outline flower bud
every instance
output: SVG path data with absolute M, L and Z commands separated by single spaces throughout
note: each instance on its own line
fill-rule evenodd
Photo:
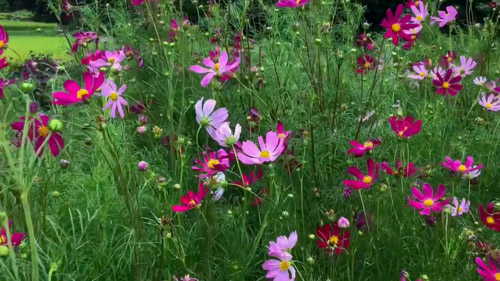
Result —
M 56 191 L 54 191 L 50 194 L 55 198 L 59 198 L 61 196 L 60 192 Z
M 338 226 L 341 228 L 348 228 L 350 224 L 349 220 L 348 219 L 344 217 L 340 217 L 338 220 Z
M 138 164 L 138 169 L 141 171 L 146 171 L 148 169 L 149 165 L 148 163 L 144 161 L 140 161 Z
M 9 254 L 9 250 L 7 246 L 3 245 L 1 245 L 0 248 L 0 256 L 7 256 Z
M 145 115 L 141 115 L 139 118 L 139 122 L 144 125 L 147 124 L 147 116 Z
M 64 169 L 68 168 L 70 164 L 69 160 L 63 159 L 61 159 L 60 162 L 60 166 L 63 170 Z
M 139 126 L 136 131 L 139 135 L 140 135 L 144 134 L 147 130 L 147 127 L 145 126 Z
M 63 126 L 63 122 L 57 119 L 51 119 L 49 123 L 49 129 L 54 132 L 58 132 L 62 130 Z
M 181 188 L 181 185 L 177 183 L 175 184 L 174 184 L 173 188 L 178 190 L 179 189 Z
M 38 111 L 38 104 L 35 102 L 31 102 L 29 105 L 29 110 L 31 114 L 36 114 Z

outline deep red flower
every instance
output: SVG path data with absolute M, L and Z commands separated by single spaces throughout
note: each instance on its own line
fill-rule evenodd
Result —
M 40 148 L 45 141 L 47 137 L 49 138 L 47 142 L 52 155 L 55 157 L 59 155 L 60 149 L 64 149 L 64 142 L 62 137 L 59 132 L 52 131 L 49 129 L 49 125 L 50 117 L 41 113 L 39 119 L 33 119 L 31 116 L 29 119 L 30 122 L 28 132 L 28 137 L 31 142 L 35 142 L 34 147 L 35 152 L 39 151 Z M 11 124 L 11 128 L 19 132 L 23 132 L 26 121 L 24 116 L 19 118 L 24 121 L 14 122 Z M 40 151 L 39 156 L 43 155 L 43 147 Z
M 479 213 L 481 220 L 485 226 L 495 231 L 500 232 L 500 212 L 496 211 L 495 210 L 495 205 L 492 203 L 488 203 L 485 211 L 482 204 L 479 207 Z
M 409 23 L 411 19 L 411 15 L 406 15 L 401 18 L 404 8 L 403 4 L 399 4 L 396 9 L 396 11 L 393 15 L 392 9 L 388 9 L 386 12 L 386 18 L 382 20 L 381 26 L 387 29 L 384 35 L 385 38 L 392 38 L 394 45 L 399 45 L 399 38 L 409 41 L 411 36 L 405 33 L 404 31 L 418 26 L 418 24 Z
M 353 180 L 347 179 L 343 181 L 343 184 L 353 189 L 358 190 L 365 188 L 370 188 L 375 181 L 378 177 L 379 173 L 379 164 L 375 164 L 374 159 L 367 159 L 367 174 L 363 174 L 356 166 L 350 166 L 348 169 L 348 173 L 352 175 L 359 180 Z
M 437 87 L 439 87 L 437 91 L 435 92 L 438 94 L 442 94 L 445 96 L 448 94 L 452 96 L 456 95 L 460 90 L 461 92 L 463 85 L 459 84 L 462 79 L 463 78 L 459 75 L 452 77 L 453 71 L 452 69 L 448 69 L 444 77 L 438 72 L 436 74 L 437 79 L 433 79 L 433 84 Z
M 363 55 L 365 56 L 361 56 L 357 58 L 357 64 L 358 68 L 356 69 L 356 73 L 360 74 L 361 73 L 367 73 L 371 70 L 374 69 L 376 63 L 374 57 L 371 56 L 367 54 Z
M 255 183 L 261 178 L 263 174 L 262 170 L 258 170 L 257 174 L 252 171 L 247 175 L 243 174 L 242 176 L 243 178 L 243 182 L 241 182 L 235 181 L 234 184 L 235 184 L 242 187 L 247 187 L 251 186 Z
M 188 191 L 188 192 L 187 196 L 182 196 L 180 200 L 181 204 L 183 205 L 174 205 L 172 208 L 174 212 L 184 212 L 188 211 L 192 209 L 198 209 L 201 205 L 202 200 L 204 199 L 209 189 L 204 187 L 204 183 L 200 181 L 198 192 Z
M 395 168 L 393 170 L 385 161 L 381 164 L 381 168 L 385 170 L 388 175 L 393 175 L 397 177 L 401 176 L 405 177 L 409 177 L 413 176 L 416 172 L 417 168 L 414 167 L 414 163 L 410 162 L 407 166 L 403 167 L 402 165 L 402 161 L 398 159 L 398 161 Z
M 358 35 L 358 38 L 356 42 L 358 47 L 363 48 L 361 47 L 365 47 L 368 50 L 373 50 L 374 48 L 374 44 L 373 40 L 368 37 L 366 33 L 362 33 Z
M 440 62 L 439 60 L 439 65 L 444 68 L 448 68 L 450 67 L 450 63 L 451 65 L 455 59 L 457 55 L 457 53 L 455 52 L 447 51 L 447 54 L 441 57 Z
M 414 118 L 409 116 L 403 118 L 395 115 L 388 119 L 389 123 L 390 122 L 392 130 L 400 137 L 403 138 L 408 138 L 419 133 L 421 130 L 422 121 L 420 120 L 414 122 Z
M 344 230 L 341 234 L 341 230 L 336 221 L 333 225 L 327 224 L 321 227 L 321 226 L 317 228 L 317 234 L 318 238 L 319 238 L 317 242 L 320 249 L 325 249 L 326 253 L 333 254 L 334 251 L 336 255 L 339 255 L 344 252 L 345 252 L 349 249 L 350 241 L 350 234 L 349 230 Z

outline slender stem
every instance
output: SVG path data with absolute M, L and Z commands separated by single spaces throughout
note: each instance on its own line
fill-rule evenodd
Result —
M 29 196 L 28 192 L 29 188 L 27 188 L 22 191 L 21 196 L 21 200 L 24 211 L 26 222 L 28 229 L 28 234 L 30 243 L 32 263 L 32 280 L 37 281 L 39 280 L 38 257 L 36 240 L 34 236 L 34 231 L 29 202 L 28 196 Z

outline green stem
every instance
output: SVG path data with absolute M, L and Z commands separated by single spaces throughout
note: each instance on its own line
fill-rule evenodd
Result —
M 21 196 L 21 200 L 24 211 L 26 222 L 28 229 L 28 234 L 30 243 L 32 263 L 32 280 L 37 281 L 39 280 L 38 257 L 36 246 L 36 241 L 34 235 L 34 231 L 29 202 L 28 196 L 29 196 L 28 192 L 29 188 L 27 188 L 22 191 Z

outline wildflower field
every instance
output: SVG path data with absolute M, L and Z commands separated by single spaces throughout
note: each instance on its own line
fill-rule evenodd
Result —
M 365 21 L 371 11 L 358 0 L 207 1 L 136 0 L 96 1 L 47 0 L 47 5 L 59 22 L 63 33 L 58 42 L 71 55 L 62 60 L 40 53 L 22 62 L 10 60 L 6 53 L 15 54 L 16 31 L 0 25 L 0 280 L 132 280 L 207 281 L 215 280 L 400 281 L 477 280 L 500 281 L 500 36 L 499 9 L 495 1 L 465 1 L 467 5 L 457 7 L 442 1 L 400 1 L 374 22 Z M 475 4 L 487 9 L 485 17 L 474 14 Z

